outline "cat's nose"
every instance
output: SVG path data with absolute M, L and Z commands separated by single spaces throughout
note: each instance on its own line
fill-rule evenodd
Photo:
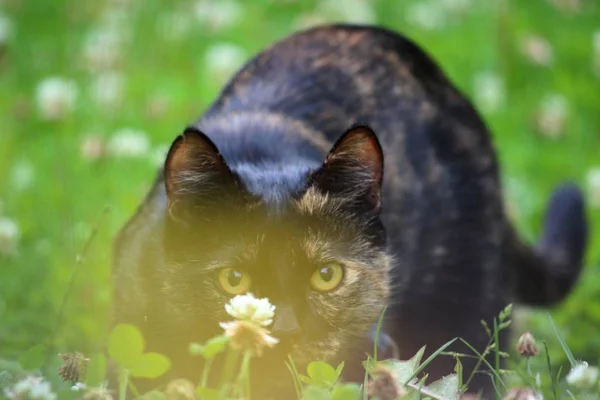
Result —
M 298 337 L 302 332 L 302 330 L 292 306 L 288 305 L 277 305 L 273 325 L 272 332 L 276 337 L 284 339 L 292 339 Z

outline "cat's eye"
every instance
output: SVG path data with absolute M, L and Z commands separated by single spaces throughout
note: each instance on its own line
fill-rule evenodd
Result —
M 311 277 L 310 284 L 313 289 L 320 292 L 328 292 L 333 290 L 340 285 L 344 277 L 344 268 L 339 263 L 330 263 L 318 268 Z
M 248 291 L 250 287 L 251 283 L 251 279 L 249 275 L 245 272 L 238 269 L 232 268 L 223 268 L 218 273 L 218 282 L 222 289 L 227 293 L 231 295 L 237 295 L 242 294 Z

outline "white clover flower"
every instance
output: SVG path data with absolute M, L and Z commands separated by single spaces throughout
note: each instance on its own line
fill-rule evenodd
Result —
M 217 43 L 207 49 L 204 58 L 207 70 L 211 79 L 217 78 L 218 80 L 223 81 L 227 79 L 242 66 L 246 59 L 246 52 L 240 47 L 230 43 Z
M 15 163 L 11 169 L 10 177 L 11 183 L 14 189 L 18 191 L 25 190 L 32 186 L 35 180 L 35 171 L 34 167 L 31 162 L 25 159 L 22 159 Z
M 536 120 L 538 130 L 545 136 L 551 138 L 558 138 L 564 131 L 569 114 L 569 105 L 567 100 L 564 96 L 554 93 L 545 96 L 542 100 L 538 108 L 538 112 Z
M 20 238 L 20 230 L 18 224 L 13 220 L 9 218 L 5 217 L 0 217 L 0 254 L 11 255 L 16 251 L 17 244 Z
M 231 339 L 230 344 L 233 348 L 238 349 L 251 351 L 255 356 L 261 356 L 264 347 L 274 347 L 279 341 L 279 340 L 271 336 L 269 331 L 252 321 L 246 320 L 235 320 L 237 321 L 224 322 L 219 324 L 225 331 L 225 336 L 230 337 Z
M 86 389 L 87 387 L 86 383 L 78 382 L 70 388 L 72 389 L 70 390 L 77 391 L 81 391 Z
M 426 30 L 434 30 L 443 28 L 447 22 L 447 15 L 445 10 L 437 0 L 423 0 L 414 3 L 406 10 L 406 19 L 408 23 Z
M 532 63 L 543 66 L 549 66 L 552 64 L 554 57 L 552 46 L 549 41 L 542 37 L 534 34 L 523 39 L 521 46 L 521 51 L 528 59 Z
M 449 11 L 455 13 L 460 14 L 466 12 L 472 5 L 472 0 L 441 0 L 441 5 Z
M 598 368 L 594 366 L 589 366 L 587 362 L 584 361 L 579 363 L 572 368 L 566 378 L 567 383 L 572 386 L 582 389 L 590 388 L 596 384 L 600 376 L 600 372 Z
M 151 146 L 150 142 L 145 132 L 133 129 L 126 128 L 115 132 L 108 142 L 107 147 L 108 153 L 115 157 L 134 158 L 147 154 L 150 150 Z
M 154 165 L 158 167 L 162 166 L 165 162 L 168 151 L 170 146 L 168 145 L 163 144 L 158 146 L 153 149 L 151 156 L 151 160 Z
M 230 28 L 239 22 L 243 14 L 243 10 L 242 3 L 234 0 L 222 0 L 218 1 L 210 0 L 198 0 L 194 6 L 194 14 L 199 21 L 210 29 L 219 30 Z
M 0 45 L 3 45 L 7 43 L 10 39 L 12 35 L 13 27 L 12 21 L 6 16 L 0 13 Z
M 376 23 L 377 19 L 376 15 L 369 1 L 359 0 L 346 0 L 342 2 L 338 0 L 323 0 L 318 3 L 316 14 L 324 16 L 325 19 L 330 20 L 341 21 L 349 23 L 354 23 L 371 24 Z
M 474 99 L 479 108 L 485 113 L 493 113 L 499 111 L 503 106 L 505 102 L 505 90 L 504 81 L 502 77 L 496 73 L 490 71 L 477 73 L 474 78 L 473 85 Z
M 160 15 L 156 27 L 159 33 L 159 36 L 168 40 L 175 41 L 182 40 L 188 35 L 194 23 L 192 14 L 184 10 L 173 10 Z
M 74 81 L 65 79 L 60 77 L 49 77 L 41 82 L 36 89 L 36 100 L 39 111 L 43 118 L 50 120 L 57 120 L 63 118 L 67 114 L 71 112 L 77 99 L 78 93 L 78 88 Z
M 117 108 L 121 103 L 125 81 L 124 76 L 120 73 L 112 71 L 114 72 L 110 72 L 100 73 L 99 75 L 95 76 L 91 84 L 91 94 L 94 101 L 104 108 L 111 109 Z
M 269 300 L 267 298 L 257 299 L 250 293 L 242 295 L 238 295 L 232 298 L 225 306 L 227 313 L 237 319 L 250 321 L 266 327 L 271 324 L 274 316 L 275 306 L 270 304 Z
M 104 155 L 105 148 L 105 144 L 103 138 L 97 135 L 91 134 L 85 136 L 81 143 L 80 149 L 81 155 L 84 159 L 92 161 L 98 160 L 100 158 Z
M 596 207 L 600 207 L 600 166 L 597 166 L 590 169 L 586 174 L 586 183 L 588 194 L 590 198 L 591 204 Z
M 43 377 L 29 376 L 15 384 L 12 388 L 5 391 L 6 396 L 10 399 L 47 400 L 53 400 L 57 399 L 57 395 L 52 390 L 49 382 L 45 381 Z

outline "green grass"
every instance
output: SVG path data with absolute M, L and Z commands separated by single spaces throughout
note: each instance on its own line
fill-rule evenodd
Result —
M 52 352 L 77 350 L 93 355 L 101 346 L 106 333 L 111 294 L 109 283 L 112 239 L 142 199 L 154 179 L 157 155 L 214 100 L 224 82 L 238 64 L 271 42 L 294 31 L 300 22 L 317 17 L 329 21 L 369 16 L 354 5 L 361 2 L 232 1 L 241 8 L 241 16 L 230 25 L 216 29 L 193 17 L 194 1 L 167 2 L 158 0 L 88 1 L 71 0 L 35 1 L 9 0 L 1 3 L 0 11 L 14 28 L 0 50 L 0 216 L 15 220 L 21 232 L 14 256 L 0 253 L 0 353 L 4 359 L 17 359 L 36 344 L 52 345 Z M 586 174 L 594 167 L 600 167 L 600 64 L 594 72 L 593 34 L 600 29 L 600 4 L 584 0 L 577 14 L 561 10 L 550 1 L 472 1 L 460 12 L 444 11 L 441 25 L 432 30 L 415 23 L 415 5 L 442 1 L 369 1 L 374 21 L 407 34 L 435 58 L 460 89 L 473 99 L 481 98 L 473 84 L 479 74 L 490 71 L 504 81 L 504 101 L 494 110 L 483 113 L 498 149 L 506 195 L 519 230 L 532 242 L 540 233 L 543 208 L 554 186 L 569 178 L 587 188 Z M 600 265 L 600 207 L 590 205 L 588 215 L 593 227 L 584 275 L 572 296 L 551 313 L 575 358 L 596 364 L 600 358 Z M 93 94 L 94 73 L 84 61 L 83 50 L 91 31 L 101 28 L 109 10 L 118 10 L 118 3 L 125 9 L 124 19 L 113 18 L 113 32 L 125 39 L 113 68 L 123 79 L 122 101 L 111 108 L 102 107 Z M 107 155 L 95 161 L 82 156 L 81 145 L 91 135 L 106 141 L 124 127 L 146 132 L 151 152 L 130 158 Z M 79 92 L 72 111 L 56 122 L 45 120 L 37 109 L 36 91 L 43 80 L 54 75 L 74 80 Z M 534 116 L 544 97 L 556 92 L 569 104 L 564 129 L 558 138 L 549 137 L 535 129 Z M 543 311 L 531 311 L 515 323 L 518 329 L 532 330 L 538 339 L 548 342 L 554 371 L 570 365 Z M 533 65 L 521 52 L 522 40 L 533 33 L 546 39 L 553 46 L 553 60 L 550 66 Z M 222 42 L 237 46 L 229 65 L 219 69 L 207 56 Z M 76 261 L 93 229 L 98 232 L 80 262 Z M 438 5 L 421 14 L 430 19 L 443 9 Z M 61 307 L 73 279 L 67 302 Z M 165 30 L 160 28 L 169 21 L 173 23 Z

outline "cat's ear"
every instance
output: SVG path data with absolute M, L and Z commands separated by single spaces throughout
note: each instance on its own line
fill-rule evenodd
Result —
M 220 199 L 224 199 L 233 191 L 237 189 L 239 183 L 227 165 L 216 145 L 202 132 L 194 127 L 189 127 L 172 143 L 166 159 L 164 169 L 166 189 L 170 212 L 177 205 L 190 205 L 195 208 L 213 203 Z
M 319 190 L 359 202 L 371 211 L 378 211 L 381 204 L 381 190 L 384 164 L 382 148 L 376 135 L 370 127 L 363 125 L 355 125 L 343 134 L 333 146 L 320 169 L 315 172 L 312 177 L 313 184 L 317 186 Z

